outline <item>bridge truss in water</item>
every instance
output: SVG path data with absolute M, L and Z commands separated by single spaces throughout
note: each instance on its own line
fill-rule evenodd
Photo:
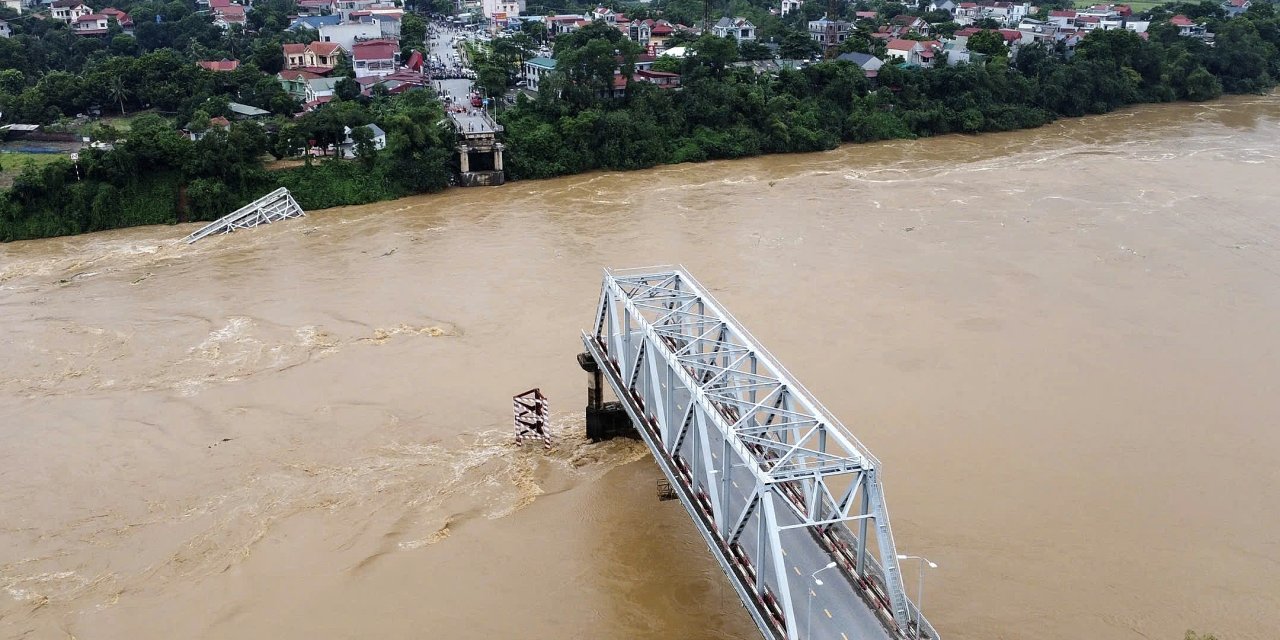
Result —
M 604 376 L 766 638 L 781 640 L 938 637 L 905 593 L 881 482 L 879 461 L 681 267 L 606 272 L 593 328 L 582 336 L 596 376 Z

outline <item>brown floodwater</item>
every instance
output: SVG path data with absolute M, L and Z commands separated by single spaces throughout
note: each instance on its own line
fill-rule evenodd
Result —
M 636 441 L 584 442 L 585 376 L 573 360 L 597 302 L 601 267 L 682 263 L 880 457 L 900 551 L 927 555 L 941 566 L 927 576 L 924 608 L 946 639 L 1179 639 L 1189 627 L 1235 640 L 1275 640 L 1280 632 L 1280 94 L 1136 109 L 1015 133 L 848 146 L 834 151 L 517 183 L 316 212 L 306 218 L 186 245 L 176 242 L 194 226 L 152 227 L 0 246 L 0 638 L 754 638 L 758 634 L 679 504 L 655 499 L 657 470 Z M 511 445 L 510 396 L 534 385 L 550 395 L 559 442 L 549 454 Z

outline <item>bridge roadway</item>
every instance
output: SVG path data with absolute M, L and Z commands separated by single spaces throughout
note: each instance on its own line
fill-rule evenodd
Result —
M 595 324 L 582 338 L 599 376 L 592 388 L 608 382 L 761 631 L 770 640 L 870 640 L 914 637 L 917 610 L 905 595 L 875 458 L 681 268 L 654 268 L 641 272 L 607 272 Z M 924 620 L 922 637 L 936 639 L 937 633 Z M 869 582 L 876 583 L 877 595 L 862 589 Z M 857 538 L 848 526 L 858 524 Z

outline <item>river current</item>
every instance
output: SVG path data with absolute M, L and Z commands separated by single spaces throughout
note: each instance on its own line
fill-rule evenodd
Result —
M 309 217 L 187 245 L 178 242 L 194 225 L 140 228 L 0 246 L 0 638 L 755 638 L 758 634 L 679 504 L 655 499 L 656 468 L 639 442 L 586 443 L 582 437 L 586 379 L 573 359 L 597 301 L 601 268 L 683 263 L 880 458 L 898 547 L 939 563 L 925 580 L 924 609 L 946 639 L 1177 640 L 1187 628 L 1236 640 L 1275 640 L 1280 627 L 1280 94 L 1138 108 L 1014 133 L 849 146 L 827 152 L 522 182 L 310 213 Z M 511 445 L 510 396 L 535 385 L 550 396 L 558 442 L 549 454 Z M 912 564 L 903 568 L 913 599 L 918 585 Z

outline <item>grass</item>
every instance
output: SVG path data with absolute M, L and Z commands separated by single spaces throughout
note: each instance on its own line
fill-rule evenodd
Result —
M 67 159 L 70 155 L 61 153 L 50 153 L 0 152 L 0 171 L 18 173 L 22 171 L 28 161 L 34 162 L 38 166 L 48 164 L 58 159 Z
M 1129 5 L 1135 13 L 1142 13 L 1160 5 L 1169 4 L 1170 0 L 1135 0 L 1124 3 Z
M 128 132 L 133 119 L 140 115 L 152 112 L 150 110 L 132 113 L 125 115 L 110 115 L 111 109 L 104 106 L 104 113 L 98 122 L 112 127 L 121 132 Z

